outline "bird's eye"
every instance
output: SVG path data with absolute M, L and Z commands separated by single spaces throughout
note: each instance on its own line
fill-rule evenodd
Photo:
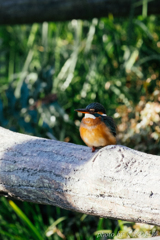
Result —
M 94 112 L 96 110 L 94 109 L 90 109 L 91 112 Z

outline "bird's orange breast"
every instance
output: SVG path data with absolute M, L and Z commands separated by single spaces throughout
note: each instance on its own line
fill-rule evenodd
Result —
M 99 117 L 95 118 L 97 119 L 83 118 L 80 127 L 80 134 L 83 141 L 90 147 L 99 147 L 103 146 L 112 145 L 116 144 L 116 139 L 104 122 L 103 123 Z

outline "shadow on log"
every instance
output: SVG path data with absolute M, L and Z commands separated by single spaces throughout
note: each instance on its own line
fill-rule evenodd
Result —
M 42 204 L 49 204 L 73 211 L 104 217 L 154 224 L 160 226 L 160 156 L 156 156 L 136 151 L 123 146 L 108 146 L 95 153 L 91 153 L 91 149 L 83 146 L 51 140 L 43 139 L 12 132 L 6 129 L 0 128 L 0 194 L 10 198 Z

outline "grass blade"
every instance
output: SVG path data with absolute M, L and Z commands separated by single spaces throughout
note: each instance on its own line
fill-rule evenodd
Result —
M 10 205 L 16 213 L 25 223 L 34 234 L 35 239 L 44 240 L 41 236 L 37 230 L 28 218 L 21 210 L 14 202 L 10 200 L 9 203 Z

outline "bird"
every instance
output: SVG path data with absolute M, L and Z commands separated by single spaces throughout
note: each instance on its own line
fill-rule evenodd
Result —
M 116 125 L 112 117 L 106 115 L 106 111 L 103 105 L 97 102 L 90 103 L 86 108 L 82 109 L 75 109 L 75 111 L 80 112 L 85 114 L 81 122 L 79 130 L 80 130 L 80 136 L 87 146 L 91 147 L 93 152 L 97 149 L 95 148 L 103 147 L 109 145 L 115 145 L 116 143 Z

